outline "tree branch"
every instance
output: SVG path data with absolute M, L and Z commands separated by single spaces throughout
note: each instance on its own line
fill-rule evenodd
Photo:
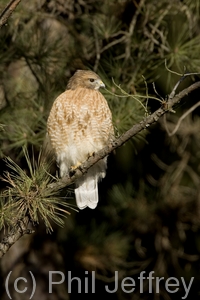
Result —
M 29 221 L 29 217 L 27 216 L 22 220 L 18 220 L 16 224 L 2 240 L 0 244 L 0 258 L 4 256 L 4 255 L 17 240 L 26 234 L 30 234 L 33 233 L 33 230 L 27 228 L 28 226 Z
M 16 8 L 17 6 L 21 1 L 22 0 L 11 0 L 4 9 L 0 15 L 0 28 L 4 25 L 5 25 L 8 19 Z
M 152 114 L 145 118 L 140 123 L 136 124 L 130 129 L 119 137 L 113 141 L 101 150 L 97 152 L 81 165 L 77 169 L 73 170 L 73 174 L 70 174 L 54 183 L 52 183 L 46 188 L 53 189 L 61 189 L 67 186 L 72 184 L 78 178 L 82 176 L 87 173 L 88 169 L 101 159 L 102 159 L 116 149 L 121 146 L 130 139 L 137 134 L 143 130 L 147 129 L 149 126 L 158 121 L 158 119 L 168 112 L 172 111 L 172 107 L 176 104 L 180 102 L 180 100 L 196 89 L 200 88 L 200 82 L 196 82 L 187 88 L 181 91 L 180 93 L 173 97 L 169 97 L 169 101 L 163 101 L 163 105 L 157 110 Z M 174 93 L 174 88 L 173 91 Z

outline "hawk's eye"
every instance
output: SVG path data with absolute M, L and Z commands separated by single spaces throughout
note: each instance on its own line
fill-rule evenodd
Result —
M 90 82 L 94 82 L 94 79 L 92 78 L 89 79 Z

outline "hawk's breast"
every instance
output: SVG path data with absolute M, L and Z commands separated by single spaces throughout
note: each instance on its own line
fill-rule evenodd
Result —
M 55 150 L 57 156 L 65 154 L 69 158 L 73 160 L 84 161 L 88 155 L 99 150 L 107 145 L 108 141 L 112 139 L 114 135 L 111 113 L 106 100 L 102 94 L 97 90 L 79 88 L 75 90 L 68 90 L 63 93 L 56 99 L 54 103 L 48 119 L 48 131 L 53 149 Z

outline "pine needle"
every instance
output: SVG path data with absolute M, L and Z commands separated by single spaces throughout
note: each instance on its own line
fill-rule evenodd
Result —
M 51 190 L 47 189 L 47 185 L 57 178 L 55 178 L 49 174 L 51 163 L 46 163 L 38 164 L 33 157 L 32 162 L 27 149 L 23 148 L 24 157 L 25 157 L 28 168 L 28 173 L 19 166 L 9 157 L 6 159 L 8 168 L 11 170 L 5 173 L 2 180 L 8 183 L 9 185 L 8 189 L 3 192 L 3 196 L 7 198 L 9 202 L 8 207 L 13 209 L 18 219 L 24 218 L 27 214 L 33 222 L 38 223 L 40 219 L 42 219 L 48 231 L 53 231 L 51 223 L 54 222 L 60 226 L 64 225 L 63 217 L 70 214 L 67 208 L 72 207 L 65 201 L 67 200 L 59 196 L 59 190 Z

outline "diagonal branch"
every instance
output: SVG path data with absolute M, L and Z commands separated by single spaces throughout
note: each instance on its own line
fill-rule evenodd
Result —
M 11 0 L 4 9 L 1 13 L 0 16 L 0 28 L 4 25 L 5 25 L 8 19 L 16 8 L 17 6 L 21 1 L 22 0 Z
M 157 110 L 152 114 L 147 117 L 139 123 L 134 125 L 133 127 L 123 134 L 118 138 L 113 141 L 104 148 L 97 152 L 86 161 L 80 166 L 74 170 L 72 175 L 69 175 L 61 179 L 54 183 L 52 183 L 46 188 L 53 189 L 61 189 L 73 183 L 78 178 L 82 176 L 87 173 L 88 169 L 101 159 L 108 155 L 113 151 L 122 145 L 134 136 L 143 130 L 147 129 L 149 126 L 158 121 L 158 119 L 168 112 L 172 111 L 172 107 L 176 104 L 180 102 L 180 100 L 196 89 L 200 88 L 200 82 L 197 82 L 186 88 L 173 97 L 169 97 L 169 100 L 167 102 L 163 101 L 163 105 Z
M 2 240 L 0 244 L 0 258 L 4 256 L 4 255 L 16 241 L 26 234 L 30 234 L 33 233 L 33 230 L 27 228 L 29 223 L 29 217 L 27 216 L 22 220 L 18 220 L 16 224 Z

